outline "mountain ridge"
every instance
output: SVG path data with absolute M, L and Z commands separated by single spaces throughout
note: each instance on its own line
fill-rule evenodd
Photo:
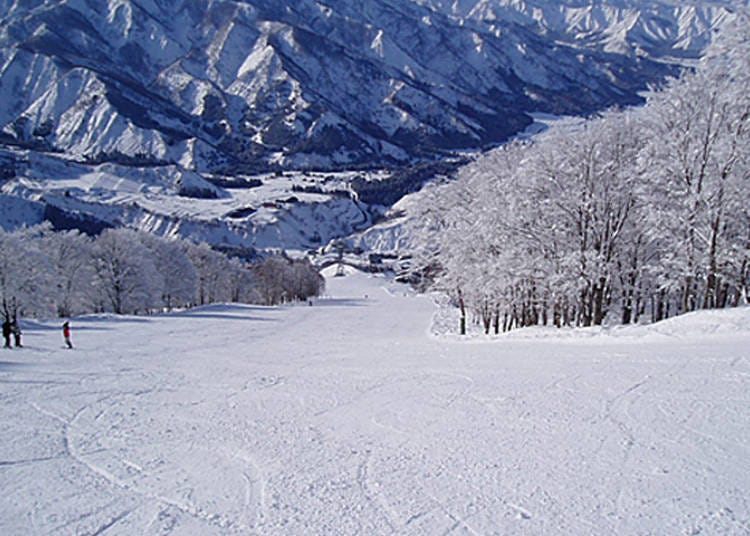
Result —
M 0 126 L 7 142 L 42 144 L 80 158 L 102 158 L 114 151 L 133 156 L 144 153 L 154 160 L 177 162 L 200 171 L 307 167 L 338 168 L 366 164 L 386 166 L 499 144 L 531 123 L 528 112 L 589 113 L 606 106 L 638 103 L 638 91 L 676 71 L 657 57 L 619 55 L 597 45 L 572 46 L 581 39 L 549 40 L 542 30 L 550 25 L 533 27 L 520 9 L 508 7 L 508 1 L 476 2 L 468 19 L 452 15 L 438 2 L 393 1 L 372 3 L 355 8 L 340 0 L 292 2 L 210 0 L 142 2 L 131 0 L 39 2 L 23 10 L 18 2 L 6 2 L 0 33 L 3 51 L 0 91 L 13 110 L 0 115 Z M 689 19 L 706 31 L 722 16 L 720 7 L 705 7 L 711 18 Z M 107 133 L 106 116 L 114 115 L 118 124 Z M 62 124 L 65 119 L 83 129 L 78 134 Z M 55 106 L 38 102 L 58 97 Z M 86 100 L 93 93 L 107 102 Z M 511 8 L 522 23 L 511 20 Z M 36 77 L 24 80 L 21 70 Z
M 731 17 L 730 2 L 704 0 L 676 6 L 666 0 L 643 2 L 623 0 L 601 3 L 492 0 L 445 2 L 438 0 L 386 0 L 353 5 L 343 0 L 105 0 L 0 0 L 0 98 L 8 104 L 0 110 L 0 200 L 5 208 L 0 225 L 7 228 L 49 220 L 62 229 L 76 224 L 92 229 L 125 225 L 163 234 L 191 235 L 221 247 L 313 249 L 374 224 L 395 201 L 446 169 L 442 164 L 502 143 L 529 127 L 537 113 L 586 115 L 610 106 L 628 106 L 641 102 L 641 92 L 700 57 L 717 27 Z

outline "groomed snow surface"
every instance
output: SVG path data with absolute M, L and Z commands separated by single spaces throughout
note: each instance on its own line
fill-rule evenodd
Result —
M 4 535 L 103 535 L 524 534 L 750 534 L 750 308 L 693 315 L 657 326 L 605 332 L 572 331 L 490 339 L 431 335 L 434 300 L 414 295 L 384 279 L 356 273 L 328 280 L 328 296 L 308 305 L 275 308 L 219 306 L 153 317 L 87 317 L 72 320 L 74 350 L 63 349 L 60 321 L 23 322 L 25 349 L 0 351 L 0 533 Z

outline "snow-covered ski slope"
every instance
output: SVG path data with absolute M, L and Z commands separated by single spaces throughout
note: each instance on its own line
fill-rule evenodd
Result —
M 750 308 L 689 316 L 651 328 L 592 335 L 572 331 L 559 336 L 459 340 L 429 334 L 434 303 L 376 277 L 354 274 L 329 280 L 328 297 L 310 305 L 276 308 L 219 306 L 157 317 L 90 317 L 72 320 L 74 350 L 64 350 L 58 321 L 24 323 L 26 349 L 0 351 L 0 533 L 4 535 L 103 535 L 524 534 L 748 534 L 750 530 Z

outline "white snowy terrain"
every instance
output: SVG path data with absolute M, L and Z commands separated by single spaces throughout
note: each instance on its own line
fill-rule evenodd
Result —
M 226 248 L 284 248 L 294 250 L 314 249 L 341 235 L 347 235 L 371 225 L 373 209 L 358 202 L 350 186 L 353 178 L 364 174 L 354 172 L 263 174 L 251 177 L 237 176 L 225 180 L 229 187 L 218 187 L 195 173 L 173 166 L 165 168 L 137 168 L 113 164 L 85 165 L 48 155 L 39 155 L 32 152 L 7 152 L 0 148 L 0 160 L 9 155 L 21 158 L 19 178 L 0 184 L 0 228 L 12 229 L 49 221 L 58 228 L 76 228 L 97 232 L 106 227 L 130 227 L 162 236 L 180 236 Z M 367 176 L 374 179 L 381 175 L 371 171 Z
M 25 348 L 0 352 L 0 533 L 5 535 L 266 534 L 748 534 L 750 528 L 750 308 L 694 314 L 653 326 L 603 331 L 521 331 L 509 338 L 433 336 L 431 322 L 441 320 L 430 297 L 418 297 L 382 278 L 352 274 L 328 280 L 328 296 L 309 305 L 275 308 L 220 306 L 154 317 L 88 317 L 72 319 L 74 351 L 64 349 L 58 321 L 23 322 Z

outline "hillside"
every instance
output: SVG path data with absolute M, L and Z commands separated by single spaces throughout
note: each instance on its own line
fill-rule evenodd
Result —
M 745 308 L 688 315 L 652 326 L 603 332 L 580 330 L 466 341 L 428 335 L 433 303 L 383 279 L 352 274 L 328 280 L 328 295 L 309 306 L 275 308 L 216 306 L 157 317 L 96 316 L 72 319 L 74 351 L 64 349 L 58 321 L 23 322 L 25 349 L 4 350 L 0 359 L 0 407 L 4 431 L 0 439 L 0 531 L 4 534 L 347 534 L 649 534 L 743 534 L 750 518 L 748 450 L 750 443 L 749 309 Z
M 0 181 L 3 228 L 47 219 L 60 229 L 75 226 L 87 229 L 126 225 L 156 232 L 199 236 L 218 246 L 313 248 L 368 227 L 390 205 L 445 170 L 410 173 L 414 165 L 451 160 L 501 143 L 532 125 L 534 113 L 581 115 L 611 106 L 640 103 L 642 91 L 700 57 L 715 30 L 733 15 L 725 2 L 619 1 L 590 5 L 574 2 L 391 0 L 354 5 L 346 1 L 134 0 L 1 0 L 0 9 L 0 125 Z M 283 202 L 293 196 L 289 181 L 274 180 L 283 170 L 295 174 L 294 184 L 319 196 L 302 200 L 303 210 L 287 210 Z M 259 196 L 237 192 L 262 182 L 279 194 Z M 325 183 L 328 175 L 309 173 L 311 169 L 345 174 Z M 272 206 L 279 209 L 268 217 L 250 215 Z
M 503 141 L 530 123 L 529 112 L 583 114 L 608 106 L 638 103 L 638 92 L 674 71 L 665 62 L 697 58 L 710 40 L 711 30 L 730 14 L 720 3 L 702 2 L 677 7 L 663 2 L 623 2 L 582 6 L 578 3 L 480 1 L 452 3 L 387 0 L 354 7 L 347 2 L 202 0 L 122 1 L 7 1 L 0 8 L 4 15 L 0 22 L 0 96 L 8 105 L 0 113 L 0 124 L 6 143 L 63 152 L 80 160 L 144 163 L 176 162 L 199 171 L 265 170 L 272 162 L 285 167 L 383 166 L 439 156 L 453 150 L 477 149 Z

